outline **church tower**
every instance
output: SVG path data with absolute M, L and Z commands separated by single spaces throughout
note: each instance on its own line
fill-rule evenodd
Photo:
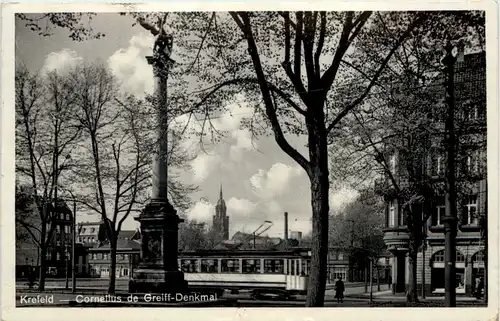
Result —
M 221 184 L 219 199 L 215 208 L 215 214 L 213 217 L 213 228 L 216 234 L 223 240 L 229 240 L 229 218 L 226 214 L 227 209 L 223 196 L 222 186 Z

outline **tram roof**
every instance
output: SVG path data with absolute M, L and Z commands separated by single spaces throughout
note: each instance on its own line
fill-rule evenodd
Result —
M 292 248 L 294 249 L 282 250 L 256 250 L 252 249 L 244 250 L 223 250 L 219 249 L 207 250 L 203 250 L 189 251 L 179 252 L 179 257 L 196 256 L 217 256 L 221 257 L 230 256 L 260 256 L 293 255 L 297 256 L 298 255 L 306 256 L 310 255 L 310 248 Z

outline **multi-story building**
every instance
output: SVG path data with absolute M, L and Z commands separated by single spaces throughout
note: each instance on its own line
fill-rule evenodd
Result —
M 227 209 L 225 202 L 223 198 L 222 185 L 220 188 L 220 195 L 219 199 L 215 208 L 216 213 L 213 217 L 213 223 L 212 228 L 217 237 L 223 240 L 229 240 L 229 218 L 226 213 Z
M 76 240 L 78 243 L 94 245 L 105 240 L 105 227 L 104 222 L 100 221 L 96 222 L 83 222 L 77 223 L 76 233 L 78 238 Z
M 486 151 L 486 87 L 485 52 L 467 55 L 460 54 L 455 65 L 455 79 L 456 130 L 458 138 L 456 164 L 457 189 L 458 227 L 456 254 L 456 293 L 472 294 L 477 280 L 484 275 L 484 242 L 481 236 L 482 229 L 480 218 L 486 216 L 487 192 Z M 417 265 L 417 286 L 420 292 L 423 286 L 427 294 L 437 294 L 444 293 L 445 264 L 444 259 L 444 230 L 443 219 L 445 215 L 445 200 L 444 177 L 446 162 L 443 129 L 429 139 L 429 148 L 422 158 L 422 171 L 433 181 L 435 199 L 418 209 L 425 219 L 424 232 L 424 241 L 418 254 Z M 408 252 L 409 237 L 406 221 L 402 209 L 401 199 L 386 196 L 391 194 L 387 193 L 385 198 L 386 204 L 386 226 L 384 240 L 389 250 L 393 254 L 392 263 L 392 284 L 393 292 L 405 292 L 408 282 L 409 269 Z M 390 164 L 395 170 L 396 178 L 402 186 L 406 183 L 404 174 L 398 168 L 398 151 L 393 151 Z M 445 97 L 443 77 L 441 77 L 434 94 Z M 443 118 L 435 117 L 433 127 L 444 129 Z M 387 178 L 382 184 L 384 189 L 394 188 Z

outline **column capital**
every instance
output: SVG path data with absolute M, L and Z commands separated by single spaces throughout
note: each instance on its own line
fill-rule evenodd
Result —
M 168 72 L 170 68 L 174 63 L 174 59 L 173 61 L 169 56 L 160 53 L 156 53 L 152 56 L 146 56 L 147 61 L 150 66 L 152 64 L 154 77 L 168 77 Z

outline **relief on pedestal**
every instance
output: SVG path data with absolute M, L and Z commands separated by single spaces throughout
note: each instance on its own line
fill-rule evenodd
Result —
M 147 238 L 147 243 L 144 249 L 144 251 L 143 258 L 144 262 L 156 262 L 161 260 L 162 258 L 162 240 L 161 233 L 160 231 L 154 231 L 156 232 L 151 232 L 147 233 L 149 234 Z

